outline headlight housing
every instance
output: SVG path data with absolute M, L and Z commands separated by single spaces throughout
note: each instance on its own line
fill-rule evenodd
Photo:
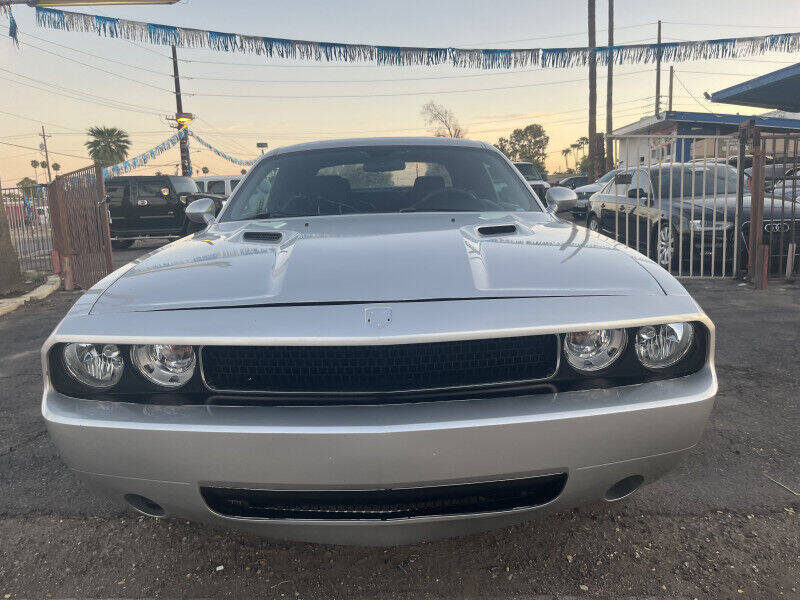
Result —
M 131 360 L 141 374 L 149 381 L 161 387 L 168 388 L 178 388 L 189 382 L 194 374 L 196 363 L 196 355 L 193 347 L 186 345 L 154 344 L 150 345 L 134 345 L 131 350 Z
M 689 221 L 690 229 L 697 233 L 717 231 L 727 231 L 733 227 L 733 223 L 726 221 L 718 221 L 714 223 L 710 220 L 704 221 L 700 219 L 697 219 Z
M 564 335 L 564 354 L 569 365 L 577 371 L 583 373 L 592 373 L 606 369 L 610 366 L 623 354 L 627 341 L 627 334 L 625 329 L 601 329 L 587 331 L 571 332 Z
M 650 369 L 661 369 L 669 367 L 675 364 L 685 356 L 692 344 L 694 337 L 694 326 L 687 322 L 643 326 L 639 328 L 636 334 L 634 345 L 636 354 L 642 365 Z
M 64 346 L 63 351 L 64 363 L 69 374 L 78 382 L 90 388 L 101 390 L 110 388 L 119 382 L 123 374 L 124 362 L 119 348 L 114 344 L 68 343 Z

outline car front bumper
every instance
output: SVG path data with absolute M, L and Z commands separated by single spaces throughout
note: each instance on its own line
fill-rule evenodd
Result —
M 603 498 L 614 484 L 630 476 L 642 476 L 646 484 L 666 473 L 701 436 L 718 386 L 711 363 L 697 373 L 681 378 L 610 389 L 510 397 L 365 406 L 158 406 L 84 400 L 67 397 L 46 386 L 42 408 L 48 429 L 69 467 L 119 501 L 129 494 L 144 496 L 162 507 L 167 515 L 237 528 L 278 538 L 341 544 L 398 544 L 458 535 L 513 524 L 545 512 Z M 376 490 L 509 480 L 559 472 L 568 473 L 567 483 L 558 498 L 538 507 L 486 513 L 371 520 L 259 519 L 223 516 L 209 509 L 200 492 L 200 485 L 272 490 Z

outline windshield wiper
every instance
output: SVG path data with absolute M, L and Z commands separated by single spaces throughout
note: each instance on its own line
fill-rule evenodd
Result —
M 272 212 L 266 212 L 264 213 L 259 213 L 253 216 L 245 217 L 236 220 L 240 221 L 245 220 L 259 220 L 277 218 L 284 218 L 301 217 L 305 215 L 293 215 L 284 213 Z

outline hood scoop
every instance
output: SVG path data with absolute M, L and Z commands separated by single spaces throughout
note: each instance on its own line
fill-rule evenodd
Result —
M 276 244 L 282 241 L 284 235 L 280 232 L 270 231 L 245 231 L 243 234 L 242 239 L 249 242 L 272 243 Z
M 479 226 L 477 230 L 480 235 L 486 237 L 502 235 L 507 235 L 517 233 L 517 227 L 513 224 L 506 225 Z

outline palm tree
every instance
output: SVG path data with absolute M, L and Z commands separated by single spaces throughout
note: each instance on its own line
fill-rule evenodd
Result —
M 577 171 L 578 163 L 578 159 L 577 152 L 580 148 L 581 147 L 580 143 L 577 142 L 572 144 L 571 143 L 570 147 L 573 151 L 574 155 L 573 158 L 576 171 Z
M 56 175 L 61 168 L 60 164 L 56 162 L 51 164 L 51 167 L 53 171 Z
M 568 158 L 571 152 L 571 148 L 567 147 L 569 148 L 566 148 L 562 149 L 561 153 L 562 155 L 565 159 L 565 171 L 569 169 L 568 160 Z
M 204 175 L 206 175 L 209 173 L 209 169 L 207 166 L 203 166 L 201 170 Z
M 586 136 L 581 136 L 583 137 L 578 138 L 577 142 L 582 152 L 582 156 L 585 157 L 586 153 L 585 154 L 585 149 L 589 144 L 589 138 Z
M 241 169 L 241 171 L 240 171 L 242 175 L 244 175 L 248 172 L 247 171 L 246 169 Z
M 93 161 L 105 167 L 113 165 L 123 161 L 127 158 L 129 149 L 131 144 L 127 132 L 121 129 L 114 127 L 95 126 L 88 128 L 87 133 L 90 139 L 85 144 Z
M 35 174 L 35 178 L 37 185 L 38 183 L 38 169 L 40 165 L 39 161 L 37 160 L 31 160 L 30 163 L 31 167 L 34 168 Z

